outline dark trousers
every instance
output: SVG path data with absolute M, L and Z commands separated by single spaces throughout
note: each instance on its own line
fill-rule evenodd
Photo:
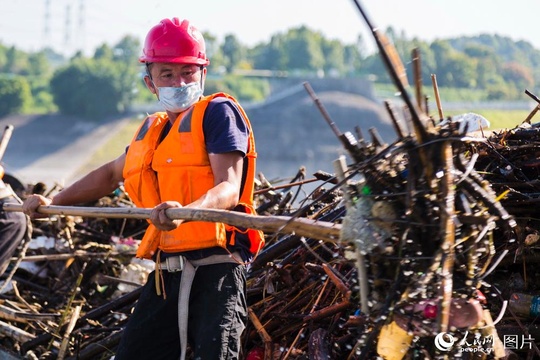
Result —
M 188 331 L 188 340 L 193 359 L 212 360 L 231 360 L 238 359 L 240 355 L 240 337 L 247 323 L 246 282 L 245 266 L 231 263 L 198 266 L 191 290 L 189 304 Z M 180 345 L 178 325 L 178 297 L 181 272 L 171 273 L 163 271 L 166 295 L 166 299 L 156 294 L 154 271 L 150 274 L 133 313 L 129 318 L 114 360 L 139 360 L 180 359 Z
M 17 248 L 21 243 L 24 237 L 27 227 L 26 217 L 23 212 L 0 211 L 0 276 L 4 273 L 9 264 L 11 258 L 14 254 Z M 17 204 L 19 203 L 17 199 L 13 197 L 8 197 L 0 200 L 0 206 L 6 203 L 13 203 Z

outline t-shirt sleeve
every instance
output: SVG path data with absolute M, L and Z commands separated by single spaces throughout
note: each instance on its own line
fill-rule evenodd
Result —
M 243 116 L 234 103 L 230 100 L 226 98 L 217 97 L 210 102 L 206 110 L 203 127 L 207 152 L 216 154 L 236 151 L 240 151 L 245 155 L 247 151 L 249 134 L 249 130 Z

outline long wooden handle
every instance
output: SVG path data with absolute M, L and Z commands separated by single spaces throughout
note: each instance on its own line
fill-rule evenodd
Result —
M 2 135 L 0 139 L 0 161 L 3 157 L 6 149 L 9 142 L 10 141 L 14 126 L 10 124 L 11 125 L 6 125 L 6 126 Z
M 259 230 L 269 233 L 282 233 L 295 234 L 300 236 L 322 240 L 333 241 L 339 240 L 342 225 L 333 223 L 304 218 L 296 218 L 284 216 L 274 216 L 252 215 L 233 211 L 210 209 L 182 208 L 171 208 L 166 210 L 167 216 L 172 219 L 179 219 L 191 221 L 221 222 L 236 226 Z M 130 208 L 63 206 L 50 205 L 48 206 L 41 206 L 37 209 L 39 213 L 50 215 L 64 215 L 102 218 L 116 218 L 149 219 L 151 210 L 146 208 Z M 22 211 L 22 205 L 6 203 L 2 206 L 4 211 Z

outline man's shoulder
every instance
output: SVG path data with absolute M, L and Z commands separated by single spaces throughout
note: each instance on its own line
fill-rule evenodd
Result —
M 231 112 L 231 111 L 238 112 L 238 103 L 234 101 L 234 100 L 224 96 L 218 96 L 211 99 L 208 104 L 206 110 L 206 114 L 218 115 L 219 114 L 227 114 Z
M 228 103 L 232 104 L 236 104 L 236 102 L 232 99 L 231 98 L 224 95 L 217 94 L 217 96 L 213 97 L 209 102 L 208 106 L 215 106 L 221 104 Z

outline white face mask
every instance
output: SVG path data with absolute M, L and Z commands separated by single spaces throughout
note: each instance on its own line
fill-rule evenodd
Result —
M 158 87 L 159 101 L 161 103 L 165 110 L 175 113 L 179 113 L 189 108 L 198 101 L 203 92 L 199 83 L 200 82 L 193 82 L 180 87 Z

